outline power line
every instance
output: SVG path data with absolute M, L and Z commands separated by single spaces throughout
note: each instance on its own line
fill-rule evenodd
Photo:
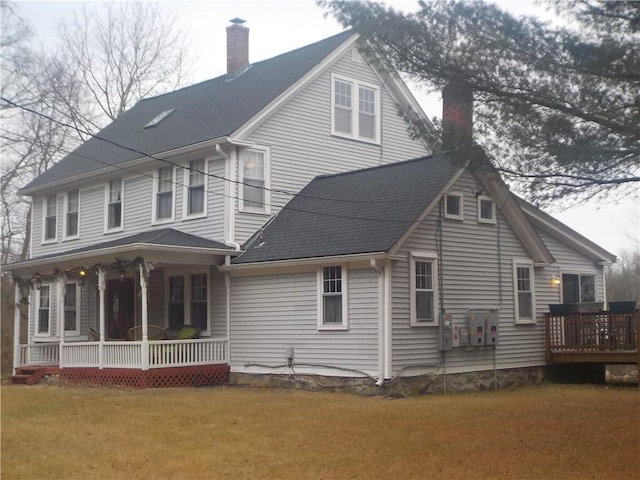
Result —
M 329 201 L 369 204 L 378 204 L 401 203 L 405 201 L 383 200 L 367 200 L 347 199 L 324 197 L 312 196 L 280 189 L 275 189 L 262 186 L 249 185 L 245 182 L 229 179 L 223 176 L 197 170 L 142 151 L 135 148 L 124 145 L 117 142 L 74 126 L 32 109 L 26 106 L 18 104 L 1 96 L 0 99 L 8 105 L 15 107 L 34 114 L 65 127 L 70 128 L 96 139 L 139 155 L 143 157 L 166 163 L 175 167 L 202 174 L 209 177 L 216 178 L 231 183 L 239 185 L 245 185 L 266 191 L 287 195 L 291 197 L 300 196 L 307 198 Z M 67 151 L 67 152 L 111 167 L 127 169 L 118 165 L 102 161 L 79 154 L 74 151 Z
M 4 98 L 0 97 L 5 103 L 43 117 L 55 123 L 78 130 L 97 139 L 102 140 L 113 145 L 136 153 L 142 156 L 170 164 L 174 167 L 202 174 L 206 176 L 241 185 L 245 185 L 255 188 L 260 188 L 267 191 L 286 194 L 291 196 L 319 200 L 345 203 L 349 202 L 358 204 L 371 205 L 386 203 L 399 203 L 406 204 L 408 200 L 391 200 L 383 201 L 342 199 L 314 196 L 301 193 L 293 193 L 283 190 L 270 189 L 265 187 L 257 187 L 243 182 L 230 180 L 222 176 L 205 172 L 145 153 L 135 149 L 121 145 L 115 142 L 82 130 L 24 106 L 19 105 Z M 280 209 L 315 215 L 351 220 L 376 222 L 393 224 L 414 222 L 415 218 L 410 219 L 369 217 L 315 211 L 297 208 L 285 203 Z M 67 153 L 72 153 L 82 158 L 120 170 L 129 172 L 156 180 L 160 177 L 130 168 L 96 159 L 92 157 L 62 148 L 61 150 Z M 233 200 L 240 200 L 239 196 L 216 192 L 208 188 L 204 190 L 214 195 L 229 198 Z M 189 187 L 189 185 L 171 179 L 170 183 L 178 186 Z M 276 207 L 273 203 L 264 202 L 265 206 Z M 28 137 L 23 136 L 26 140 Z

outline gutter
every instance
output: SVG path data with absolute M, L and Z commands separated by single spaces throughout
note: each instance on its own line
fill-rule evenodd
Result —
M 270 268 L 297 266 L 310 266 L 327 265 L 339 263 L 362 261 L 370 261 L 391 259 L 387 252 L 371 252 L 373 253 L 346 255 L 342 255 L 315 257 L 311 257 L 296 259 L 279 260 L 239 264 L 219 265 L 218 269 L 223 272 L 262 270 Z

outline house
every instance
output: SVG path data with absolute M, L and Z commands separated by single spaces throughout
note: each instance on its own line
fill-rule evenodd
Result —
M 15 345 L 14 366 L 54 365 L 65 378 L 141 386 L 208 384 L 229 380 L 238 383 L 295 377 L 318 384 L 359 385 L 369 390 L 396 384 L 421 385 L 417 390 L 476 387 L 540 377 L 545 360 L 545 314 L 548 305 L 571 300 L 606 302 L 603 268 L 616 257 L 511 193 L 495 171 L 469 159 L 482 156 L 471 138 L 472 94 L 456 84 L 444 89 L 444 148 L 442 154 L 412 138 L 398 110 L 422 111 L 399 77 L 360 55 L 357 35 L 347 32 L 259 63 L 248 64 L 248 29 L 236 23 L 228 28 L 228 73 L 222 77 L 143 101 L 23 189 L 33 203 L 31 259 L 7 267 L 16 277 L 16 301 L 28 301 L 30 317 L 27 345 Z M 177 332 L 184 324 L 198 329 L 198 338 L 167 338 L 167 332 Z
M 17 278 L 16 300 L 29 303 L 30 319 L 27 345 L 15 345 L 15 366 L 37 363 L 83 368 L 108 367 L 146 369 L 188 364 L 228 364 L 229 349 L 225 278 L 216 266 L 241 253 L 240 246 L 314 176 L 365 167 L 425 154 L 430 148 L 411 137 L 399 110 L 425 114 L 398 75 L 368 63 L 358 50 L 358 36 L 349 31 L 261 62 L 249 64 L 249 30 L 237 21 L 227 28 L 227 75 L 140 102 L 20 191 L 32 199 L 30 260 L 6 267 Z M 197 325 L 201 336 L 189 343 L 202 349 L 195 360 L 159 360 L 162 355 L 147 351 L 148 329 L 144 327 L 141 341 L 119 345 L 132 327 L 156 324 L 174 328 L 184 324 Z M 101 346 L 92 343 L 91 331 L 99 332 Z M 173 353 L 187 348 L 183 342 L 170 348 Z M 83 359 L 76 360 L 75 354 L 82 349 Z

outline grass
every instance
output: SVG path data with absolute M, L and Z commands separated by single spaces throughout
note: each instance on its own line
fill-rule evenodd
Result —
M 90 479 L 304 478 L 321 479 L 362 478 L 371 479 L 440 478 L 446 479 L 635 478 L 640 468 L 640 393 L 634 388 L 607 388 L 602 386 L 544 385 L 508 391 L 432 396 L 392 400 L 350 395 L 284 390 L 238 388 L 127 390 L 37 385 L 32 387 L 12 386 L 2 387 L 2 478 L 13 479 L 77 478 Z

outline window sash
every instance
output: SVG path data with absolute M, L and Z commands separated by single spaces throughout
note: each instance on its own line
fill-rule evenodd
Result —
M 107 211 L 107 228 L 110 229 L 120 228 L 122 225 L 122 180 L 114 180 L 109 182 L 109 195 Z
M 375 96 L 375 91 L 371 89 L 363 87 L 359 87 L 359 136 L 364 138 L 375 139 L 376 135 L 375 129 L 376 125 Z
M 416 322 L 434 322 L 435 317 L 434 298 L 434 294 L 433 261 L 428 261 L 418 260 L 414 262 L 415 268 L 415 302 Z
M 352 84 L 350 83 L 339 80 L 334 80 L 334 129 L 338 132 L 351 135 L 352 131 Z
M 343 300 L 343 278 L 341 266 L 331 266 L 327 267 L 323 267 L 322 274 L 322 325 L 341 325 L 344 323 Z
M 176 328 L 184 325 L 184 276 L 180 275 L 181 276 L 169 276 L 169 293 L 168 312 L 169 328 Z
M 533 292 L 532 271 L 531 266 L 516 265 L 515 271 L 516 273 L 516 291 L 518 307 L 518 320 L 533 320 L 534 318 Z
M 461 197 L 457 195 L 446 195 L 446 207 L 445 214 L 452 217 L 461 217 Z
M 484 199 L 479 199 L 480 206 L 479 204 L 480 220 L 486 220 L 491 221 L 495 220 L 495 211 L 494 204 L 493 200 L 488 199 Z
M 198 328 L 203 331 L 208 330 L 208 326 L 207 283 L 207 273 L 191 274 L 191 301 L 190 324 Z
M 267 199 L 267 189 L 266 176 L 267 172 L 266 159 L 266 152 L 261 151 L 245 150 L 242 163 L 242 192 L 243 208 L 262 210 L 268 210 Z
M 187 215 L 198 214 L 204 212 L 205 188 L 205 179 L 204 170 L 205 166 L 204 159 L 198 159 L 189 161 L 187 211 Z
M 48 334 L 50 326 L 51 290 L 49 285 L 41 285 L 39 290 L 38 307 L 38 317 L 37 334 Z
M 77 325 L 78 293 L 77 283 L 74 282 L 65 284 L 64 307 L 64 313 L 65 331 L 77 331 Z
M 44 240 L 51 240 L 56 238 L 57 228 L 57 195 L 51 195 L 46 197 L 45 216 L 45 223 Z

